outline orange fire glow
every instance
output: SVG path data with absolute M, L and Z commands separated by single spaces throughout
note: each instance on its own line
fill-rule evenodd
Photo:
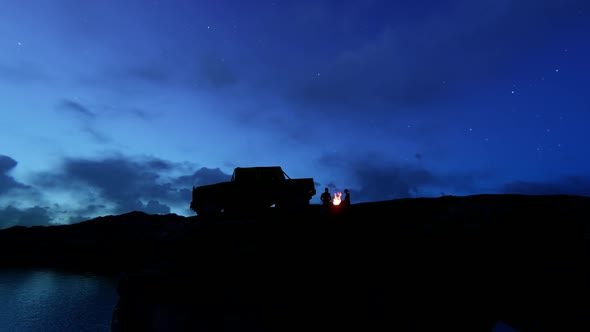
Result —
M 339 205 L 341 202 L 341 197 L 342 193 L 341 192 L 338 192 L 334 193 L 333 205 Z

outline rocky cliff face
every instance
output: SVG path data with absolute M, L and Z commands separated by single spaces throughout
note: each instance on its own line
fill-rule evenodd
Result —
M 241 331 L 328 330 L 342 329 L 419 331 L 434 330 L 490 331 L 498 319 L 523 331 L 590 330 L 590 273 L 589 246 L 590 198 L 566 196 L 533 196 L 481 195 L 477 196 L 400 200 L 352 205 L 346 209 L 323 210 L 319 205 L 287 213 L 271 210 L 255 215 L 183 218 L 175 215 L 159 216 L 136 213 L 100 218 L 74 225 L 30 228 L 16 227 L 0 231 L 0 249 L 14 254 L 2 259 L 4 264 L 82 267 L 123 272 L 118 288 L 120 299 L 113 317 L 113 331 L 203 331 L 218 330 Z

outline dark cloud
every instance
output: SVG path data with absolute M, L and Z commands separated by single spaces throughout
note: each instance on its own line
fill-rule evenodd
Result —
M 86 126 L 81 129 L 88 135 L 96 142 L 105 144 L 111 142 L 111 138 L 105 134 L 101 132 L 89 125 Z
M 392 165 L 388 166 L 362 165 L 354 171 L 355 176 L 361 184 L 358 192 L 358 196 L 373 201 L 384 200 L 388 199 L 413 197 L 417 192 L 420 185 L 438 184 L 438 181 L 433 174 L 423 169 L 403 168 Z
M 86 203 L 89 207 L 69 212 L 77 220 L 106 213 L 106 207 L 114 207 L 112 213 L 125 213 L 131 211 L 139 211 L 163 214 L 170 213 L 172 206 L 186 206 L 189 214 L 188 208 L 191 198 L 191 192 L 192 186 L 196 186 L 230 180 L 230 176 L 217 169 L 211 169 L 203 167 L 190 175 L 171 175 L 185 172 L 187 165 L 173 163 L 161 159 L 149 157 L 131 157 L 118 155 L 102 159 L 82 159 L 72 158 L 64 160 L 62 168 L 59 172 L 42 174 L 36 181 L 42 186 L 75 192 L 81 192 L 79 205 Z
M 17 161 L 8 156 L 0 155 L 0 195 L 5 193 L 12 189 L 21 188 L 27 188 L 29 187 L 17 181 L 7 173 L 11 170 L 17 165 Z
M 15 160 L 10 157 L 2 155 L 0 155 L 0 173 L 5 173 L 14 168 L 17 164 L 16 160 Z
M 175 169 L 177 165 L 165 160 L 154 158 L 152 158 L 145 161 L 145 162 L 149 169 L 156 171 L 169 171 Z
M 93 112 L 87 107 L 76 101 L 70 99 L 64 98 L 59 101 L 57 106 L 59 110 L 70 112 L 92 119 L 97 115 Z
M 215 87 L 224 87 L 233 84 L 237 82 L 237 77 L 235 72 L 234 72 L 223 57 L 209 55 L 202 57 L 200 66 L 202 74 L 208 83 Z
M 273 105 L 266 105 L 262 102 L 259 102 L 256 108 L 235 112 L 234 122 L 242 127 L 249 126 L 257 130 L 266 131 L 272 128 L 275 132 L 275 141 L 281 141 L 285 144 L 306 144 L 313 143 L 316 139 L 314 130 L 310 130 L 310 117 L 293 116 L 292 114 L 288 114 L 282 109 Z
M 387 28 L 374 40 L 353 51 L 344 52 L 332 60 L 315 75 L 308 74 L 304 77 L 293 81 L 294 85 L 289 88 L 287 94 L 290 99 L 302 102 L 307 105 L 318 105 L 329 111 L 333 106 L 335 110 L 341 107 L 354 108 L 366 107 L 369 100 L 373 104 L 377 102 L 384 102 L 396 105 L 403 105 L 423 103 L 432 99 L 444 91 L 441 82 L 444 78 L 438 67 L 433 71 L 416 64 L 412 64 L 399 49 L 396 33 L 391 29 Z M 412 62 L 419 60 L 414 58 Z
M 157 89 L 160 93 L 162 88 L 169 89 L 187 89 L 191 90 L 198 89 L 206 90 L 223 88 L 235 85 L 238 81 L 237 71 L 230 65 L 228 60 L 219 56 L 208 56 L 187 48 L 185 55 L 171 54 L 164 58 L 156 57 L 155 61 L 145 61 L 139 64 L 125 64 L 117 63 L 105 65 L 101 70 L 77 78 L 79 83 L 89 87 L 105 89 L 116 94 L 126 96 L 131 95 L 149 95 L 152 89 Z M 137 116 L 150 115 L 144 111 L 141 111 Z
M 82 78 L 82 83 L 94 86 L 98 86 L 113 90 L 123 94 L 134 93 L 145 93 L 147 89 L 154 87 L 158 88 L 167 87 L 173 87 L 180 79 L 178 70 L 175 66 L 177 63 L 170 59 L 160 59 L 151 61 L 144 61 L 137 63 L 126 64 L 120 63 L 110 63 L 92 76 Z
M 512 194 L 537 195 L 554 195 L 558 194 L 565 195 L 573 195 L 590 196 L 590 177 L 572 176 L 570 177 L 565 177 L 557 181 L 551 182 L 533 182 L 519 181 L 506 184 L 501 188 L 501 192 Z
M 452 2 L 441 8 L 428 1 L 420 11 L 420 17 L 406 13 L 408 9 L 406 3 L 400 9 L 390 2 L 375 2 L 370 11 L 375 15 L 373 31 L 367 33 L 365 43 L 351 44 L 338 54 L 326 59 L 324 65 L 317 64 L 317 75 L 309 70 L 301 70 L 300 74 L 284 75 L 288 78 L 286 94 L 290 98 L 308 105 L 320 105 L 327 111 L 344 107 L 357 109 L 385 102 L 391 106 L 380 111 L 391 111 L 391 107 L 398 108 L 436 103 L 458 96 L 465 96 L 465 90 L 457 90 L 458 84 L 470 83 L 475 88 L 481 82 L 502 79 L 514 79 L 511 75 L 514 63 L 522 63 L 517 60 L 536 55 L 535 51 L 543 47 L 558 30 L 568 29 L 573 18 L 580 18 L 580 8 L 589 6 L 578 0 L 552 1 L 461 1 Z M 531 53 L 522 53 L 522 49 L 529 49 Z
M 179 177 L 176 181 L 177 184 L 191 186 L 198 186 L 218 183 L 228 181 L 231 179 L 231 175 L 223 172 L 218 168 L 209 168 L 203 167 L 191 175 L 183 176 Z
M 459 191 L 472 191 L 476 186 L 478 178 L 482 177 L 486 174 L 440 174 L 430 170 L 418 164 L 387 160 L 375 155 L 367 155 L 358 157 L 351 161 L 349 156 L 334 154 L 325 154 L 319 160 L 320 165 L 343 173 L 346 181 L 356 184 L 356 189 L 346 183 L 345 187 L 350 190 L 356 201 L 376 201 L 414 197 L 431 194 L 433 189 L 438 189 L 437 194 L 443 189 L 450 192 Z M 328 187 L 334 189 L 342 187 L 330 183 Z
M 151 214 L 169 214 L 170 212 L 170 207 L 169 207 L 154 200 L 150 200 L 145 206 L 143 209 L 144 212 Z
M 97 113 L 90 110 L 90 108 L 79 102 L 71 99 L 63 98 L 57 102 L 57 111 L 67 112 L 76 116 L 81 120 L 83 126 L 80 126 L 80 130 L 87 135 L 96 142 L 104 144 L 111 142 L 111 138 L 96 128 L 96 124 L 93 120 L 97 117 Z
M 91 219 L 95 217 L 100 215 L 104 215 L 104 213 L 107 209 L 107 206 L 100 204 L 89 204 L 84 208 L 78 209 L 70 213 L 69 211 L 64 211 L 69 215 L 66 219 L 68 223 L 76 223 Z
M 8 206 L 0 210 L 0 229 L 18 225 L 23 226 L 36 226 L 40 225 L 45 226 L 50 224 L 51 219 L 47 208 L 37 206 L 24 209 L 20 209 L 13 206 Z
M 35 65 L 30 63 L 21 63 L 13 65 L 0 64 L 0 80 L 6 81 L 10 83 L 30 83 L 45 82 L 51 79 L 49 75 Z
M 160 177 L 159 172 L 167 162 L 155 159 L 149 159 L 145 161 L 136 161 L 120 157 L 114 157 L 100 160 L 80 159 L 66 159 L 63 169 L 63 177 L 70 180 L 79 182 L 99 190 L 102 197 L 107 201 L 116 204 L 116 213 L 121 213 L 136 210 L 144 211 L 147 206 L 140 201 L 141 198 L 153 200 L 164 199 L 173 200 L 178 198 L 178 190 L 165 183 L 160 183 Z
M 135 66 L 126 68 L 127 77 L 148 83 L 157 84 L 167 84 L 172 78 L 172 72 L 161 66 Z
M 451 173 L 442 173 L 431 170 L 421 164 L 422 157 L 411 162 L 404 162 L 385 160 L 377 155 L 367 155 L 357 158 L 351 162 L 348 156 L 336 154 L 324 154 L 319 160 L 320 166 L 343 172 L 345 180 L 355 184 L 355 188 L 349 188 L 355 201 L 376 201 L 403 198 L 417 197 L 436 194 L 445 195 L 449 194 L 453 195 L 468 193 L 487 193 L 480 190 L 486 190 L 482 183 L 494 176 L 491 171 L 482 170 L 477 172 Z M 581 176 L 570 176 L 551 182 L 537 182 L 517 181 L 505 184 L 499 188 L 495 187 L 488 188 L 489 191 L 510 194 L 537 195 L 551 195 L 556 194 L 590 196 L 590 178 Z M 327 185 L 331 190 L 342 189 L 342 186 L 331 183 Z
M 155 116 L 149 112 L 145 110 L 137 108 L 133 108 L 133 109 L 126 111 L 133 115 L 143 120 L 150 120 Z

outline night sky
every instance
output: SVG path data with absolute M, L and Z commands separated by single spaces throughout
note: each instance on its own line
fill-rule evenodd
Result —
M 21 0 L 0 0 L 0 228 L 16 225 L 41 225 L 76 222 L 98 216 L 133 211 L 195 215 L 189 208 L 191 187 L 228 180 L 235 166 L 281 165 L 290 177 L 313 177 L 320 194 L 327 185 L 332 192 L 350 189 L 353 203 L 400 198 L 498 193 L 590 195 L 590 81 L 590 0 L 322 1 L 317 0 L 277 1 Z M 319 194 L 311 202 L 319 204 Z

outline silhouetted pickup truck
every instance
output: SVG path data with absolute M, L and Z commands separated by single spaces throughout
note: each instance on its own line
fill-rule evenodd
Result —
M 278 165 L 269 167 L 235 167 L 231 181 L 197 187 L 193 187 L 190 208 L 199 215 L 210 215 L 220 213 L 221 211 L 228 212 L 265 209 L 274 205 L 279 208 L 309 205 L 309 201 L 316 193 L 315 186 L 313 178 L 291 179 Z

